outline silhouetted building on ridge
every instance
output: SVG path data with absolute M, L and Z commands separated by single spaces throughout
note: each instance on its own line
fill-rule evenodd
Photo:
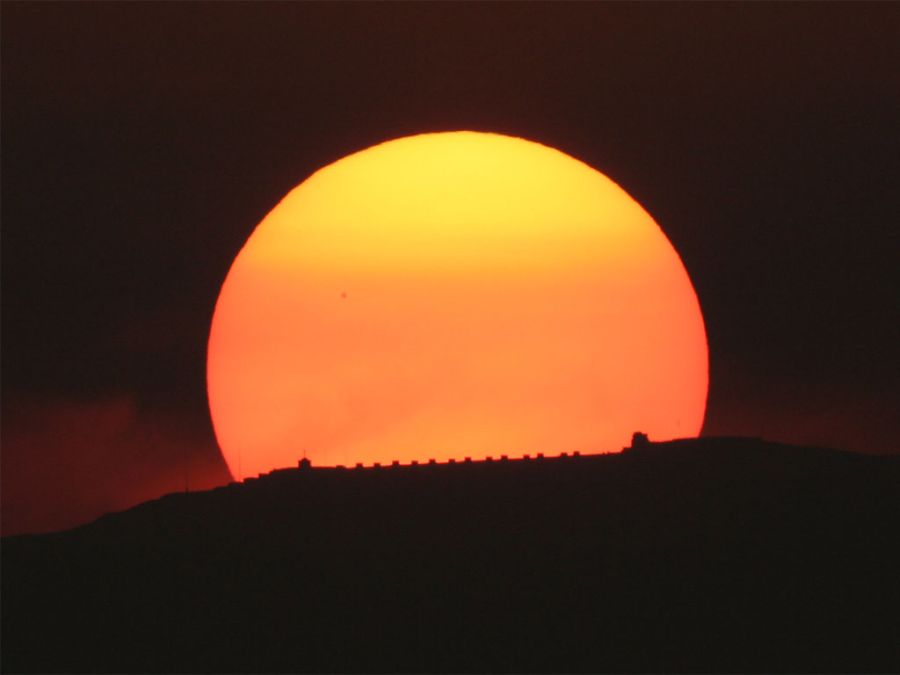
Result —
M 630 450 L 646 449 L 651 443 L 647 434 L 639 431 L 635 431 L 632 436 Z

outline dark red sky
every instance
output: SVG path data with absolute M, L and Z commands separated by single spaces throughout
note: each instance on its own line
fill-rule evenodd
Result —
M 4 3 L 2 22 L 2 476 L 4 533 L 64 527 L 175 489 L 227 481 L 206 410 L 204 362 L 207 332 L 219 286 L 235 254 L 256 223 L 287 191 L 320 166 L 381 140 L 424 131 L 469 128 L 524 136 L 567 151 L 611 176 L 650 211 L 679 251 L 697 289 L 709 331 L 711 386 L 705 434 L 747 434 L 880 453 L 898 451 L 898 305 L 895 272 L 900 254 L 900 40 L 900 4 L 509 4 Z

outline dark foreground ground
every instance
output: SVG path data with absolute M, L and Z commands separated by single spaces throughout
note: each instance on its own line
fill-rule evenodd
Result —
M 900 457 L 876 457 L 742 440 L 710 439 L 659 444 L 617 455 L 401 468 L 291 470 L 205 493 L 171 495 L 65 533 L 7 538 L 2 541 L 2 669 L 6 672 L 148 672 L 635 671 L 898 672 L 900 664 Z

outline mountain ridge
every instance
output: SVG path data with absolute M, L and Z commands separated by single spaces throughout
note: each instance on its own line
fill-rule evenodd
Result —
M 200 493 L 175 493 L 68 531 L 3 538 L 3 670 L 7 672 L 432 672 L 761 671 L 785 672 L 892 671 L 900 667 L 900 649 L 896 640 L 900 588 L 895 571 L 900 568 L 900 458 L 785 445 L 749 438 L 703 438 L 635 444 L 623 453 L 371 468 L 297 468 Z

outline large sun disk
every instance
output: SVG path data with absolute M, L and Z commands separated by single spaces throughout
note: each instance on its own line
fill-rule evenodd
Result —
M 702 426 L 707 390 L 707 346 L 699 303 L 680 259 L 654 220 L 616 184 L 581 162 L 538 143 L 494 134 L 455 132 L 406 137 L 358 152 L 323 168 L 289 193 L 257 227 L 231 267 L 215 309 L 208 350 L 208 390 L 215 433 L 233 474 L 246 476 L 294 464 L 304 454 L 321 465 L 438 459 L 566 451 L 603 452 L 620 448 L 637 428 L 659 438 L 696 435 Z

